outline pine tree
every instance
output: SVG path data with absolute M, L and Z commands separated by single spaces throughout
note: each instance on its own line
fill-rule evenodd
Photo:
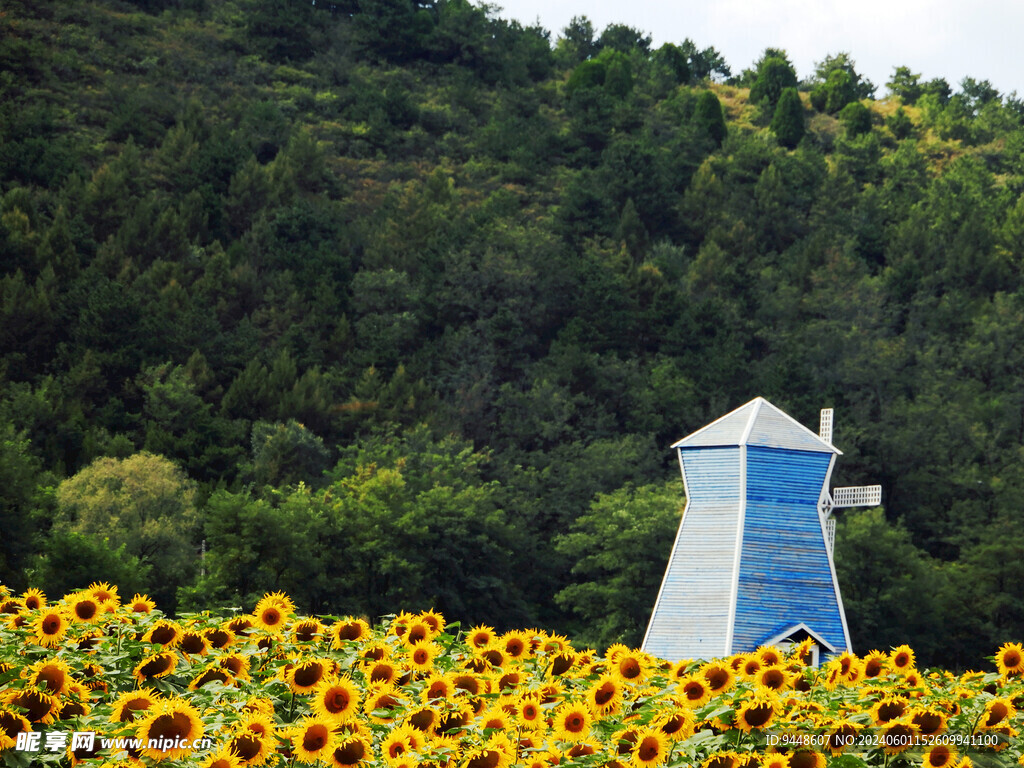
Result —
M 795 88 L 791 87 L 783 90 L 774 114 L 770 127 L 780 143 L 790 149 L 795 148 L 805 133 L 805 123 L 804 110 L 798 93 Z
M 705 90 L 698 96 L 694 114 L 694 121 L 698 128 L 713 140 L 716 146 L 721 146 L 727 134 L 727 128 L 724 118 L 721 104 L 715 93 L 709 90 Z

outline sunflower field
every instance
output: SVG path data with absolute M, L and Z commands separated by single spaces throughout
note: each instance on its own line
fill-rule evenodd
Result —
M 0 586 L 0 758 L 6 766 L 97 766 L 119 768 L 156 765 L 219 768 L 308 765 L 353 767 L 542 768 L 559 765 L 629 768 L 696 766 L 703 768 L 806 768 L 915 765 L 956 767 L 1023 764 L 1018 733 L 1024 701 L 1024 649 L 1008 642 L 995 653 L 996 672 L 962 674 L 918 669 L 908 646 L 859 656 L 843 654 L 812 668 L 806 644 L 783 651 L 772 647 L 717 660 L 670 663 L 620 645 L 605 652 L 574 649 L 566 638 L 537 630 L 497 633 L 486 625 L 465 629 L 434 612 L 389 616 L 377 627 L 360 618 L 300 617 L 286 594 L 268 594 L 248 613 L 226 618 L 197 613 L 169 619 L 143 594 L 124 602 L 110 585 L 96 584 L 52 602 L 37 589 L 13 596 Z

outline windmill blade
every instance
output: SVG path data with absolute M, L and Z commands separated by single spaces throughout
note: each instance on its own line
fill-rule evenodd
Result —
M 877 506 L 881 504 L 881 485 L 835 488 L 832 494 L 834 508 L 841 508 L 871 506 Z
M 822 439 L 831 446 L 833 431 L 833 414 L 834 412 L 832 408 L 828 408 L 820 410 L 819 435 Z

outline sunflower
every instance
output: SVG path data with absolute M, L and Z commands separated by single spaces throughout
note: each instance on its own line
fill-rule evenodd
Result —
M 408 646 L 413 646 L 431 640 L 437 634 L 432 625 L 418 617 L 411 617 L 401 638 L 404 644 Z
M 256 605 L 253 618 L 254 625 L 271 634 L 277 634 L 283 630 L 289 616 L 285 606 L 275 601 L 268 602 L 266 597 Z
M 325 633 L 325 627 L 317 618 L 309 617 L 296 622 L 291 628 L 292 639 L 295 644 L 303 645 L 316 643 Z
M 557 709 L 553 717 L 552 729 L 554 737 L 562 741 L 577 743 L 585 740 L 589 734 L 592 720 L 591 714 L 588 708 L 581 704 L 567 703 Z
M 514 744 L 503 734 L 494 734 L 484 745 L 468 750 L 461 768 L 508 768 L 515 758 L 516 749 Z
M 994 728 L 1004 724 L 1015 715 L 1016 710 L 1010 699 L 1004 698 L 991 699 L 986 705 L 982 715 L 979 728 Z
M 726 691 L 733 685 L 734 681 L 733 671 L 729 665 L 719 662 L 709 662 L 700 667 L 699 671 L 704 677 L 708 684 L 710 690 L 713 695 L 717 695 Z
M 365 643 L 359 654 L 359 658 L 362 662 L 367 663 L 374 661 L 378 661 L 391 657 L 392 653 L 391 646 L 379 639 L 373 639 Z
M 270 699 L 266 697 L 260 697 L 252 696 L 241 706 L 241 711 L 247 713 L 256 713 L 264 715 L 268 717 L 272 717 L 275 711 L 274 702 Z
M 160 700 L 158 695 L 147 689 L 123 692 L 113 704 L 113 710 L 109 718 L 110 722 L 118 722 L 125 723 L 134 721 L 137 714 L 151 710 Z
M 6 597 L 0 600 L 0 614 L 15 614 L 25 609 L 21 599 Z
M 408 712 L 405 718 L 406 723 L 417 730 L 429 735 L 435 733 L 438 724 L 440 719 L 437 711 L 430 706 L 426 705 L 422 705 Z
M 228 750 L 238 758 L 242 766 L 258 766 L 266 762 L 273 748 L 272 742 L 261 738 L 255 734 L 241 729 L 233 735 L 228 743 Z
M 69 614 L 73 622 L 78 623 L 90 622 L 97 618 L 101 613 L 101 603 L 93 596 L 87 592 L 80 592 L 64 597 L 69 607 Z
M 249 672 L 250 664 L 249 657 L 236 653 L 231 653 L 220 656 L 217 660 L 218 665 L 229 672 L 234 677 L 243 680 L 248 680 L 250 677 Z
M 870 715 L 875 725 L 882 725 L 891 721 L 898 720 L 907 712 L 908 702 L 906 698 L 898 696 L 889 696 L 882 699 L 870 708 Z
M 147 614 L 152 612 L 156 607 L 156 603 L 144 594 L 136 593 L 128 604 L 129 611 L 133 613 L 143 613 Z
M 37 610 L 46 606 L 47 600 L 45 593 L 35 588 L 31 588 L 24 592 L 21 599 L 26 610 Z
M 762 646 L 757 649 L 756 654 L 760 660 L 763 666 L 776 666 L 781 664 L 783 659 L 779 649 L 773 646 Z
M 182 629 L 177 623 L 167 620 L 160 620 L 153 625 L 143 636 L 142 640 L 149 643 L 158 644 L 167 649 L 176 647 L 182 639 L 183 633 Z
M 321 680 L 313 690 L 310 705 L 313 711 L 318 717 L 338 723 L 346 722 L 354 717 L 358 709 L 360 694 L 359 689 L 348 676 L 339 678 Z
M 506 655 L 503 650 L 498 647 L 491 647 L 479 652 L 479 657 L 486 661 L 489 667 L 494 668 L 502 668 L 506 666 L 507 662 Z
M 234 632 L 223 627 L 210 627 L 203 630 L 203 634 L 212 649 L 220 650 L 228 647 L 234 643 L 236 639 Z
M 17 741 L 17 734 L 21 732 L 27 732 L 31 731 L 31 724 L 27 718 L 20 714 L 6 707 L 0 706 L 0 752 L 15 746 Z
M 955 747 L 947 744 L 936 744 L 930 748 L 925 752 L 922 764 L 923 768 L 952 768 L 956 761 L 957 753 Z
M 913 650 L 907 645 L 900 645 L 892 650 L 889 656 L 890 667 L 894 670 L 904 673 L 914 668 L 915 662 L 915 656 Z
M 912 709 L 910 712 L 911 721 L 916 725 L 920 733 L 924 736 L 933 736 L 945 732 L 947 727 L 947 720 L 946 715 L 936 709 L 918 707 Z
M 336 737 L 329 722 L 313 717 L 306 717 L 293 726 L 290 731 L 292 753 L 300 763 L 312 763 L 326 758 L 337 746 Z
M 244 614 L 232 618 L 223 624 L 222 628 L 230 632 L 236 636 L 247 636 L 255 625 L 253 616 Z
M 425 681 L 425 685 L 421 694 L 422 700 L 425 702 L 447 699 L 453 695 L 455 688 L 453 680 L 451 675 L 435 672 L 428 676 Z
M 728 751 L 711 755 L 701 764 L 701 768 L 738 768 L 740 756 L 734 752 Z
M 431 627 L 433 636 L 441 634 L 444 630 L 446 626 L 446 622 L 443 615 L 433 610 L 429 610 L 420 613 L 417 618 Z
M 598 715 L 607 715 L 616 713 L 620 708 L 623 697 L 623 692 L 621 683 L 615 675 L 604 674 L 588 688 L 586 694 L 586 701 L 592 712 Z
M 789 755 L 789 764 L 790 768 L 826 768 L 827 762 L 823 753 L 807 749 L 799 749 Z
M 764 665 L 763 664 L 758 656 L 751 654 L 750 653 L 744 661 L 738 671 L 744 676 L 749 679 L 755 677 Z
M 470 630 L 466 638 L 467 644 L 476 649 L 484 649 L 490 647 L 495 641 L 496 637 L 494 628 L 486 625 L 478 625 Z
M 1020 643 L 1014 643 L 1006 642 L 996 653 L 995 660 L 998 670 L 1002 676 L 1020 675 L 1024 670 L 1024 646 Z
M 285 674 L 285 679 L 293 693 L 304 694 L 310 693 L 326 676 L 333 673 L 335 662 L 329 659 L 311 658 L 300 662 L 291 667 Z
M 183 632 L 180 639 L 178 646 L 182 653 L 189 655 L 204 655 L 208 653 L 211 647 L 210 642 L 207 636 L 201 632 L 189 629 Z
M 395 718 L 394 711 L 403 705 L 403 699 L 398 689 L 395 685 L 388 684 L 368 691 L 364 707 L 365 714 L 374 722 L 381 723 L 388 723 L 393 722 Z
M 785 754 L 777 753 L 775 754 L 766 754 L 761 759 L 760 768 L 790 768 L 789 756 Z
M 134 667 L 133 674 L 137 682 L 141 684 L 152 679 L 164 677 L 172 673 L 178 662 L 178 657 L 174 651 L 161 651 L 146 657 Z
M 24 689 L 13 689 L 5 692 L 2 700 L 4 704 L 24 710 L 23 714 L 33 723 L 48 724 L 54 722 L 56 712 L 60 704 L 59 698 L 33 688 Z
M 889 667 L 889 657 L 880 650 L 871 650 L 865 655 L 863 660 L 864 676 L 868 678 L 884 677 Z
M 779 667 L 772 666 L 761 669 L 758 673 L 755 678 L 757 685 L 762 688 L 775 691 L 781 690 L 787 687 L 790 679 L 789 674 Z
M 29 687 L 38 688 L 43 688 L 47 694 L 54 696 L 62 696 L 70 690 L 72 682 L 70 667 L 61 659 L 51 659 L 38 661 L 23 672 L 22 676 L 28 680 Z
M 501 636 L 497 642 L 497 646 L 502 649 L 508 658 L 515 659 L 523 658 L 529 655 L 530 647 L 530 639 L 526 632 L 519 631 L 510 631 Z
M 905 751 L 917 740 L 918 734 L 917 727 L 910 721 L 909 717 L 903 717 L 883 724 L 879 727 L 878 734 L 879 743 L 887 754 L 892 755 Z
M 620 679 L 626 682 L 638 684 L 643 683 L 648 675 L 648 670 L 645 664 L 647 660 L 646 654 L 638 651 L 627 651 L 618 653 L 614 661 L 614 671 Z
M 489 679 L 473 674 L 457 674 L 452 677 L 452 682 L 455 688 L 464 691 L 472 696 L 484 694 L 489 692 Z
M 173 745 L 183 742 L 190 742 L 203 737 L 204 726 L 199 713 L 192 705 L 182 699 L 171 699 L 158 701 L 137 727 L 136 735 L 146 746 L 141 749 L 142 755 L 158 762 L 166 759 L 175 760 L 181 759 L 188 755 L 190 750 Z M 169 745 L 165 750 L 159 745 Z M 148 746 L 155 743 L 157 747 L 153 748 Z
M 672 741 L 677 741 L 693 735 L 695 727 L 695 723 L 692 718 L 692 714 L 683 709 L 677 709 L 656 719 L 653 724 Z
M 767 727 L 778 713 L 779 703 L 774 697 L 764 694 L 755 694 L 752 698 L 743 703 L 736 712 L 735 725 L 745 732 L 749 732 Z
M 855 742 L 861 726 L 847 720 L 838 720 L 833 718 L 826 721 L 827 730 L 825 734 L 825 745 L 833 755 L 838 755 Z
M 392 766 L 396 761 L 407 758 L 410 752 L 414 751 L 418 744 L 422 744 L 421 734 L 417 730 L 406 724 L 391 730 L 380 743 L 381 757 Z
M 546 654 L 556 654 L 571 648 L 571 644 L 567 637 L 559 634 L 551 634 L 543 633 L 539 638 L 539 646 Z
M 712 696 L 712 692 L 707 680 L 703 675 L 697 673 L 681 678 L 676 685 L 682 696 L 684 704 L 688 707 L 695 709 L 707 703 Z
M 371 762 L 373 758 L 373 753 L 369 741 L 364 737 L 357 735 L 350 735 L 341 739 L 327 760 L 328 764 L 335 768 L 351 768 Z
M 369 624 L 362 619 L 350 618 L 337 621 L 330 627 L 329 634 L 332 640 L 332 648 L 337 649 L 343 648 L 346 642 L 361 642 L 367 639 L 372 633 Z
M 366 679 L 369 685 L 396 683 L 394 684 L 399 684 L 399 679 L 403 670 L 398 664 L 386 659 L 367 664 L 365 669 Z
M 271 705 L 270 710 L 257 707 L 248 711 L 237 724 L 237 729 L 241 732 L 249 733 L 272 744 L 276 727 L 272 716 L 273 710 Z
M 441 740 L 452 742 L 457 739 L 462 731 L 469 726 L 473 719 L 473 710 L 466 702 L 454 703 L 441 714 L 434 729 L 436 736 Z
M 101 603 L 111 604 L 115 606 L 120 605 L 120 599 L 117 586 L 112 586 L 106 582 L 94 582 L 85 590 Z
M 56 720 L 62 721 L 78 717 L 83 717 L 89 714 L 91 710 L 90 705 L 84 701 L 63 699 L 56 713 Z
M 477 726 L 483 730 L 493 730 L 504 731 L 511 728 L 511 718 L 508 712 L 499 707 L 491 707 L 481 712 L 477 717 Z
M 515 690 L 517 686 L 523 682 L 524 677 L 523 673 L 516 671 L 508 671 L 498 677 L 494 688 L 499 692 L 505 693 L 509 693 Z
M 241 768 L 241 763 L 237 755 L 231 752 L 230 743 L 226 743 L 213 752 L 200 764 L 199 768 Z
M 519 724 L 526 729 L 532 730 L 541 728 L 545 726 L 544 715 L 539 699 L 532 695 L 526 696 L 520 698 L 516 705 L 516 712 Z
M 69 625 L 68 619 L 62 610 L 55 608 L 47 608 L 34 621 L 32 627 L 35 633 L 32 639 L 36 644 L 46 647 L 53 647 L 59 645 L 63 640 L 67 632 Z
M 408 667 L 416 672 L 425 673 L 433 669 L 434 661 L 440 653 L 440 649 L 434 642 L 424 641 L 412 647 L 409 652 L 408 657 Z
M 188 689 L 195 691 L 209 683 L 218 682 L 225 685 L 231 685 L 233 681 L 230 672 L 214 662 L 204 667 L 202 671 L 191 680 L 188 685 Z
M 563 675 L 573 668 L 577 661 L 577 655 L 571 648 L 556 654 L 553 657 L 547 671 L 548 676 L 555 677 Z
M 250 711 L 238 722 L 235 728 L 235 732 L 229 742 L 230 749 L 240 760 L 243 766 L 255 766 L 262 765 L 268 759 L 274 748 L 275 742 L 274 734 L 275 728 L 273 720 L 264 712 Z

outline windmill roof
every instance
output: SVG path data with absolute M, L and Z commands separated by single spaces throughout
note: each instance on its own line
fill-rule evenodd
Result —
M 839 450 L 824 440 L 818 435 L 763 398 L 758 397 L 675 443 L 672 448 L 690 448 L 746 445 L 841 454 Z

